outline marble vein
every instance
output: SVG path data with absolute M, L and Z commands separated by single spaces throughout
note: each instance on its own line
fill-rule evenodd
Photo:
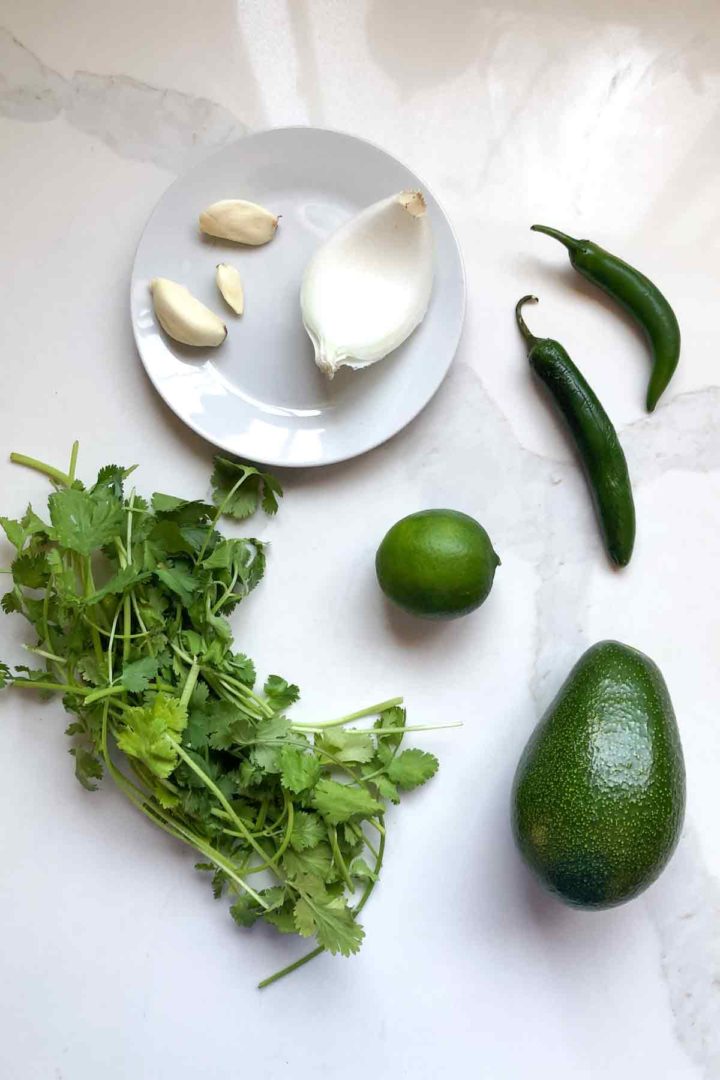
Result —
M 245 134 L 249 128 L 228 110 L 208 99 L 150 85 L 126 76 L 76 72 L 69 80 L 47 67 L 6 29 L 0 28 L 0 115 L 28 122 L 48 121 L 62 115 L 72 126 L 97 139 L 123 157 L 154 164 L 175 174 L 189 168 L 215 147 L 221 146 Z
M 702 1069 L 705 1080 L 716 1080 L 720 1075 L 720 885 L 705 869 L 698 838 L 689 824 L 685 829 L 680 846 L 664 875 L 662 887 L 654 888 L 647 894 L 646 905 L 660 942 L 662 968 L 668 987 L 677 1038 L 693 1061 Z

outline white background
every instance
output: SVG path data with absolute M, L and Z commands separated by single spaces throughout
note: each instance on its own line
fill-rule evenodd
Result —
M 368 940 L 352 961 L 325 957 L 262 995 L 253 986 L 304 947 L 266 931 L 240 932 L 191 868 L 192 859 L 138 817 L 109 786 L 90 796 L 73 779 L 60 706 L 6 695 L 0 701 L 1 924 L 0 1075 L 5 1080 L 184 1080 L 197 1077 L 436 1078 L 470 1073 L 481 1080 L 720 1077 L 720 930 L 718 537 L 720 533 L 720 341 L 717 300 L 720 67 L 716 3 L 443 0 L 192 2 L 185 0 L 0 0 L 0 276 L 3 321 L 0 490 L 5 514 L 46 496 L 43 480 L 5 463 L 13 448 L 63 465 L 74 437 L 81 440 L 81 476 L 109 461 L 139 462 L 138 487 L 206 496 L 211 449 L 179 425 L 153 393 L 134 351 L 128 314 L 128 280 L 135 242 L 155 201 L 177 173 L 243 131 L 300 122 L 343 129 L 379 142 L 427 180 L 452 218 L 467 261 L 469 296 L 466 332 L 450 377 L 422 417 L 387 446 L 347 465 L 283 476 L 287 493 L 277 520 L 252 525 L 273 544 L 267 579 L 236 616 L 237 641 L 259 664 L 301 683 L 300 717 L 324 718 L 402 692 L 417 724 L 462 719 L 464 728 L 422 739 L 442 759 L 439 776 L 391 816 L 384 879 L 363 916 Z M 640 647 L 661 664 L 675 702 L 687 757 L 689 791 L 686 833 L 670 869 L 642 899 L 618 910 L 593 915 L 566 910 L 541 893 L 518 862 L 508 829 L 508 786 L 531 727 L 584 647 L 609 635 Z M 621 431 L 637 493 L 638 539 L 632 567 L 616 574 L 606 565 L 585 489 L 570 449 L 532 381 L 511 314 L 517 297 L 532 290 L 543 299 L 527 316 L 536 332 L 558 337 L 583 367 Z M 481 612 L 457 623 L 425 626 L 388 610 L 373 580 L 373 555 L 379 539 L 398 515 L 428 506 L 453 506 L 481 519 L 503 559 L 494 590 Z M 645 269 L 672 298 L 685 336 L 680 368 L 655 415 L 642 411 L 649 363 L 641 337 L 570 270 L 559 246 L 527 230 L 534 219 L 592 237 Z M 4 620 L 0 654 L 19 661 L 22 624 Z

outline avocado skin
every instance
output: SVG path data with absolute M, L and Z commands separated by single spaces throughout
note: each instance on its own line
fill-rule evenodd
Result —
M 567 904 L 586 909 L 601 909 L 616 906 L 637 896 L 657 878 L 671 857 L 680 836 L 685 811 L 685 771 L 681 743 L 668 690 L 657 666 L 641 652 L 613 640 L 597 643 L 582 656 L 530 737 L 517 768 L 512 793 L 512 823 L 514 836 L 522 856 L 544 886 Z

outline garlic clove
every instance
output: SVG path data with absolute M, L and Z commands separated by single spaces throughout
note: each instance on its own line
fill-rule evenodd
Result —
M 162 328 L 173 339 L 183 344 L 200 347 L 205 346 L 219 346 L 227 337 L 227 328 L 221 319 L 200 301 L 192 295 L 186 287 L 167 278 L 154 278 L 150 283 L 150 287 L 155 313 Z
M 316 253 L 306 268 L 301 289 L 301 306 L 304 325 L 314 345 L 316 365 L 331 379 L 342 365 L 357 369 L 375 363 L 400 345 L 423 320 L 431 296 L 433 277 L 433 243 L 431 226 L 422 192 L 403 191 L 368 207 L 330 237 Z
M 227 263 L 221 263 L 216 265 L 216 282 L 219 290 L 224 300 L 235 314 L 242 315 L 244 311 L 244 292 L 241 279 L 237 269 Z
M 199 217 L 200 230 L 211 236 L 253 246 L 265 244 L 275 236 L 279 218 L 258 204 L 242 200 L 225 199 L 214 203 L 201 213 Z

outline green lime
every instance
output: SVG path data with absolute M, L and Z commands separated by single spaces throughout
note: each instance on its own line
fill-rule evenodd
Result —
M 485 530 L 475 519 L 458 511 L 435 509 L 411 514 L 394 524 L 380 544 L 376 557 L 376 571 L 379 583 L 386 596 L 404 610 L 419 616 L 436 619 L 449 619 L 465 615 L 479 607 L 487 597 L 492 587 L 495 571 L 500 561 Z

